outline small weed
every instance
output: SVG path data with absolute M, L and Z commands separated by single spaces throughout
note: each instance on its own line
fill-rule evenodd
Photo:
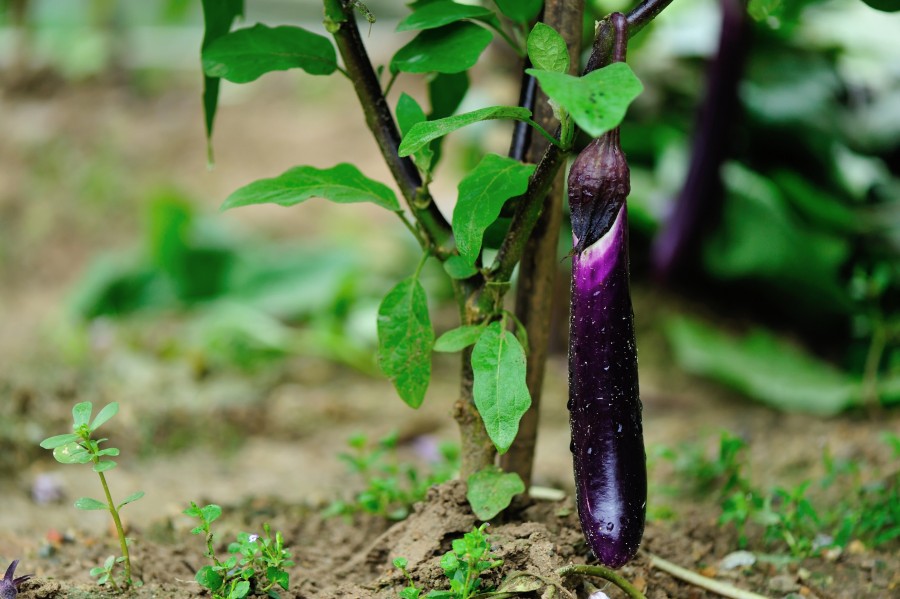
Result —
M 143 497 L 144 491 L 134 492 L 117 505 L 113 500 L 104 473 L 116 467 L 116 462 L 107 458 L 118 456 L 120 451 L 115 448 L 100 448 L 107 438 L 93 439 L 93 433 L 118 412 L 118 403 L 114 402 L 106 405 L 91 422 L 92 402 L 80 402 L 73 407 L 73 433 L 54 436 L 43 440 L 39 445 L 46 449 L 52 449 L 54 457 L 58 462 L 65 464 L 81 464 L 92 463 L 94 472 L 98 474 L 105 496 L 105 502 L 90 498 L 79 498 L 74 504 L 77 509 L 86 510 L 108 510 L 113 520 L 119 539 L 122 556 L 109 556 L 103 566 L 93 568 L 90 572 L 92 576 L 98 576 L 98 584 L 108 584 L 117 591 L 129 588 L 134 584 L 131 575 L 131 565 L 128 548 L 129 541 L 126 537 L 119 513 L 122 507 Z M 115 565 L 123 563 L 124 571 L 122 580 L 118 582 L 114 576 Z
M 484 524 L 452 542 L 452 549 L 441 558 L 441 566 L 450 582 L 450 590 L 431 590 L 425 597 L 429 599 L 468 599 L 491 590 L 483 587 L 481 575 L 503 564 L 492 552 L 488 536 L 484 532 L 488 524 Z M 394 566 L 400 569 L 407 578 L 408 586 L 399 592 L 400 599 L 419 599 L 423 590 L 416 587 L 406 569 L 407 559 L 400 557 L 393 561 Z
M 240 533 L 236 541 L 228 545 L 229 557 L 223 562 L 217 558 L 213 544 L 214 538 L 210 524 L 221 516 L 222 508 L 213 504 L 200 508 L 195 502 L 183 514 L 200 519 L 200 525 L 192 529 L 192 534 L 205 535 L 207 548 L 205 556 L 212 560 L 212 565 L 205 566 L 198 571 L 195 578 L 200 585 L 210 590 L 214 599 L 241 599 L 251 594 L 264 594 L 278 599 L 279 595 L 275 588 L 276 584 L 286 591 L 289 587 L 289 573 L 284 569 L 294 565 L 289 551 L 285 550 L 281 533 L 277 531 L 273 537 L 268 523 L 263 525 L 264 535 Z
M 372 444 L 365 435 L 356 435 L 347 440 L 351 451 L 338 455 L 348 466 L 350 473 L 362 479 L 364 488 L 351 502 L 335 501 L 325 511 L 326 516 L 343 515 L 348 516 L 358 512 L 379 515 L 392 520 L 402 520 L 408 515 L 413 504 L 424 499 L 429 487 L 451 479 L 458 467 L 458 449 L 453 444 L 441 444 L 431 472 L 423 475 L 415 465 L 398 462 L 396 452 L 398 440 L 397 435 L 393 433 Z
M 802 558 L 815 555 L 822 549 L 833 546 L 846 547 L 853 539 L 877 547 L 900 539 L 900 479 L 897 474 L 881 478 L 871 471 L 867 477 L 875 482 L 866 482 L 860 465 L 854 462 L 837 462 L 827 449 L 823 452 L 822 461 L 825 474 L 818 486 L 823 491 L 831 489 L 842 497 L 829 508 L 817 507 L 811 494 L 812 480 L 805 480 L 793 487 L 774 489 L 767 493 L 756 486 L 746 474 L 745 442 L 723 432 L 717 457 L 713 459 L 706 458 L 699 444 L 684 445 L 676 451 L 664 447 L 657 454 L 672 463 L 687 491 L 697 495 L 713 493 L 717 496 L 721 511 L 719 525 L 733 525 L 738 536 L 738 544 L 741 548 L 748 547 L 750 530 L 758 531 L 765 550 L 785 550 L 792 558 Z M 895 456 L 900 452 L 900 438 L 887 432 L 880 438 L 894 450 Z

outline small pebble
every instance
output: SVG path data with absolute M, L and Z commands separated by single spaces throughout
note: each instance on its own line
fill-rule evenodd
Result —
M 738 568 L 749 567 L 756 563 L 756 556 L 751 552 L 742 550 L 733 552 L 725 556 L 720 562 L 719 567 L 723 570 L 732 570 Z
M 779 575 L 772 578 L 768 581 L 768 586 L 770 590 L 782 593 L 788 593 L 797 591 L 801 588 L 794 576 L 788 575 Z

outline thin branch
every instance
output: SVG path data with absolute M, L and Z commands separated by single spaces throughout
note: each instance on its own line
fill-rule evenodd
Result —
M 756 593 L 744 590 L 727 583 L 707 577 L 681 567 L 655 555 L 648 552 L 646 554 L 652 566 L 680 580 L 730 599 L 769 599 L 764 596 Z
M 631 38 L 642 29 L 673 1 L 671 0 L 643 0 L 640 4 L 627 14 L 628 25 L 629 29 L 628 33 Z
M 562 577 L 575 574 L 583 576 L 592 576 L 602 578 L 611 582 L 620 588 L 630 599 L 646 599 L 646 596 L 635 587 L 629 581 L 613 570 L 601 565 L 573 565 L 561 567 L 556 573 Z
M 417 170 L 410 158 L 400 158 L 398 154 L 400 135 L 359 32 L 352 7 L 343 0 L 326 0 L 326 12 L 331 19 L 327 24 L 334 37 L 348 74 L 362 106 L 368 126 L 372 133 L 391 172 L 401 191 L 414 218 L 420 225 L 431 251 L 439 258 L 444 258 L 452 252 L 451 227 L 432 199 Z

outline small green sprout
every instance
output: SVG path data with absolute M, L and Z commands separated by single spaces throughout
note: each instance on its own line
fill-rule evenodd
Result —
M 192 529 L 191 534 L 205 535 L 207 548 L 205 555 L 213 564 L 205 566 L 198 571 L 195 578 L 199 584 L 210 591 L 214 599 L 242 599 L 251 594 L 264 594 L 278 599 L 279 595 L 275 588 L 276 584 L 286 591 L 289 587 L 289 573 L 284 569 L 294 565 L 289 551 L 285 550 L 282 534 L 277 531 L 273 537 L 268 523 L 263 525 L 264 535 L 239 533 L 237 541 L 229 544 L 228 551 L 231 555 L 223 562 L 217 558 L 214 547 L 214 537 L 210 524 L 221 516 L 222 510 L 220 506 L 212 504 L 202 507 L 193 502 L 190 507 L 182 513 L 200 520 L 200 525 Z
M 116 462 L 107 458 L 118 456 L 120 451 L 115 448 L 100 448 L 101 444 L 109 440 L 105 438 L 93 439 L 94 432 L 118 412 L 119 404 L 115 402 L 106 405 L 91 422 L 92 402 L 80 402 L 73 407 L 73 433 L 54 436 L 43 440 L 40 444 L 41 448 L 52 449 L 54 458 L 59 462 L 65 464 L 93 464 L 92 470 L 98 474 L 105 496 L 105 502 L 85 497 L 77 499 L 74 504 L 77 509 L 86 510 L 106 510 L 110 513 L 116 528 L 122 554 L 120 557 L 110 556 L 102 567 L 91 569 L 91 575 L 99 577 L 98 584 L 108 584 L 117 591 L 123 590 L 133 586 L 128 543 L 119 513 L 122 507 L 139 499 L 144 496 L 143 490 L 133 493 L 117 504 L 113 500 L 104 473 L 116 467 Z M 113 575 L 114 566 L 119 563 L 123 564 L 124 572 L 122 580 L 118 582 Z
M 488 535 L 484 532 L 489 523 L 484 523 L 479 527 L 475 528 L 460 539 L 455 539 L 452 543 L 452 549 L 441 558 L 441 566 L 450 582 L 450 590 L 433 590 L 424 596 L 428 599 L 468 599 L 491 590 L 483 587 L 484 582 L 481 575 L 501 565 L 504 562 L 492 553 Z M 408 585 L 398 593 L 401 599 L 419 599 L 423 590 L 416 587 L 406 569 L 408 563 L 405 558 L 399 557 L 392 562 L 407 577 Z

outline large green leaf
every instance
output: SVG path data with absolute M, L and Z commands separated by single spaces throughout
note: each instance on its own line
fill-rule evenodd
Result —
M 96 416 L 90 426 L 90 430 L 93 431 L 113 417 L 118 411 L 118 402 L 112 402 L 106 405 Z
M 452 226 L 459 253 L 470 264 L 474 264 L 481 250 L 483 236 L 488 227 L 497 219 L 504 204 L 508 199 L 521 195 L 527 190 L 529 179 L 535 169 L 534 165 L 524 164 L 514 159 L 494 154 L 487 154 L 476 167 L 461 180 L 458 187 L 458 199 L 453 212 Z
M 531 112 L 526 108 L 510 106 L 493 106 L 461 114 L 419 123 L 412 127 L 400 144 L 398 151 L 400 156 L 410 155 L 433 140 L 444 136 L 460 128 L 480 121 L 496 119 L 511 119 L 530 122 Z
M 535 69 L 561 73 L 565 73 L 569 70 L 570 57 L 565 40 L 551 27 L 538 21 L 527 38 L 527 48 L 528 56 Z
M 403 92 L 398 100 L 396 111 L 396 116 L 401 135 L 405 135 L 415 125 L 428 119 L 423 110 L 413 97 Z M 421 171 L 426 172 L 430 172 L 434 156 L 434 152 L 428 144 L 421 148 L 412 154 L 412 160 Z
M 467 498 L 476 517 L 483 521 L 491 520 L 498 514 L 509 506 L 513 497 L 525 491 L 525 485 L 517 473 L 505 473 L 499 468 L 492 465 L 469 476 L 467 480 Z
M 314 197 L 321 197 L 337 203 L 371 202 L 392 211 L 400 211 L 400 206 L 393 191 L 385 185 L 366 177 L 353 164 L 341 163 L 329 169 L 319 169 L 309 166 L 294 167 L 276 178 L 258 180 L 233 192 L 222 205 L 223 210 L 236 207 L 266 203 L 273 203 L 284 207 L 292 206 Z
M 487 327 L 473 349 L 471 361 L 474 376 L 473 393 L 476 406 L 484 422 L 487 432 L 499 453 L 505 453 L 511 445 L 518 431 L 519 421 L 532 403 L 526 382 L 526 359 L 524 351 L 515 335 L 504 329 L 501 322 L 497 321 Z
M 643 86 L 627 64 L 619 62 L 594 71 L 582 77 L 577 77 L 562 73 L 528 68 L 527 72 L 535 77 L 546 94 L 569 113 L 581 129 L 593 137 L 597 137 L 619 125 L 623 119 L 629 105 L 643 90 Z
M 667 323 L 666 333 L 679 364 L 690 372 L 712 378 L 748 396 L 779 410 L 804 412 L 825 416 L 832 415 L 861 403 L 862 389 L 861 383 L 849 375 L 763 330 L 757 330 L 741 338 L 728 335 L 704 324 L 683 317 Z
M 527 23 L 537 18 L 543 5 L 543 0 L 495 0 L 495 2 L 502 13 L 514 21 L 521 23 Z
M 896 12 L 900 11 L 900 0 L 861 0 L 867 5 L 877 10 L 885 12 Z
M 431 109 L 429 119 L 434 120 L 444 118 L 453 114 L 462 102 L 469 87 L 469 79 L 466 72 L 449 74 L 437 73 L 428 80 L 428 92 Z
M 390 66 L 392 72 L 426 73 L 430 72 L 449 73 L 456 73 L 464 71 L 474 66 L 482 52 L 487 48 L 493 37 L 492 33 L 483 27 L 470 23 L 453 23 L 443 27 L 422 31 L 411 42 L 399 49 L 392 59 Z
M 213 41 L 202 53 L 204 71 L 208 76 L 224 78 L 235 83 L 247 83 L 268 72 L 298 68 L 314 75 L 329 75 L 337 69 L 336 53 L 329 39 L 299 27 L 285 26 L 271 28 L 261 24 L 251 27 L 234 31 Z
M 390 378 L 402 399 L 413 408 L 418 408 L 422 403 L 429 384 L 431 372 L 431 354 L 434 341 L 434 332 L 430 321 L 425 290 L 417 278 L 411 277 L 401 281 L 385 296 L 379 308 L 377 324 L 379 342 L 378 363 L 384 373 Z
M 202 0 L 205 30 L 201 48 L 205 49 L 214 41 L 228 33 L 235 19 L 244 13 L 244 0 Z M 211 137 L 217 107 L 219 86 L 220 81 L 218 77 L 204 76 L 204 85 L 203 100 L 207 138 Z
M 461 4 L 451 1 L 441 0 L 427 4 L 414 12 L 399 23 L 395 30 L 399 31 L 431 29 L 441 27 L 465 19 L 493 17 L 494 13 L 490 10 L 480 6 Z

